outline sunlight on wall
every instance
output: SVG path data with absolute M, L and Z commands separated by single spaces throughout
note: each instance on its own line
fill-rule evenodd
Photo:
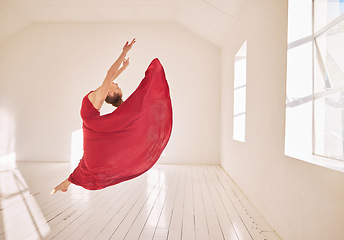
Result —
M 10 154 L 10 153 L 15 151 L 15 119 L 14 114 L 13 114 L 7 109 L 3 107 L 0 107 L 0 156 Z
M 80 129 L 72 132 L 71 147 L 71 158 L 72 168 L 74 169 L 79 163 L 79 162 L 83 155 L 83 133 L 82 129 Z
M 51 231 L 41 210 L 34 197 L 30 192 L 27 184 L 20 172 L 16 164 L 16 156 L 14 152 L 0 157 L 0 208 L 2 209 L 1 213 L 2 227 L 0 234 L 4 232 L 5 239 L 19 239 L 24 236 L 27 236 L 27 239 L 39 239 L 44 237 Z

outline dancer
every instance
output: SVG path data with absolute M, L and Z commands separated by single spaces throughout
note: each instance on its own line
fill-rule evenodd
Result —
M 134 38 L 129 45 L 129 41 L 124 45 L 122 53 L 108 71 L 102 85 L 95 90 L 88 93 L 83 99 L 80 113 L 83 120 L 83 134 L 84 154 L 77 167 L 70 176 L 51 191 L 51 195 L 59 191 L 66 192 L 70 184 L 75 184 L 90 190 L 99 190 L 139 176 L 148 170 L 156 163 L 167 143 L 171 134 L 172 126 L 172 109 L 168 85 L 163 67 L 157 58 L 152 61 L 146 71 L 145 76 L 135 91 L 123 102 L 122 98 L 123 94 L 117 83 L 112 82 L 129 66 L 129 58 L 125 57 L 136 42 Z M 104 101 L 117 107 L 113 112 L 101 116 L 99 111 Z

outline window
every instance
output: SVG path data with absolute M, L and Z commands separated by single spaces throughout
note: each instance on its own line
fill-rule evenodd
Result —
M 308 155 L 316 155 L 344 162 L 344 13 L 344 0 L 292 0 L 288 1 L 288 48 L 287 71 L 286 126 L 285 153 L 290 156 L 301 158 Z
M 235 56 L 234 77 L 234 104 L 233 135 L 233 139 L 241 142 L 245 142 L 245 131 L 246 109 L 246 57 L 247 41 L 245 41 Z

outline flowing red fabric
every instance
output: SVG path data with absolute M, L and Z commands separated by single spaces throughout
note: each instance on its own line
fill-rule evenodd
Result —
M 69 177 L 69 181 L 90 190 L 98 190 L 136 177 L 142 174 L 151 168 L 158 160 L 170 137 L 172 126 L 172 109 L 168 84 L 166 80 L 165 73 L 160 61 L 156 58 L 151 63 L 145 73 L 145 76 L 135 91 L 115 110 L 111 113 L 101 116 L 98 110 L 94 108 L 87 95 L 83 98 L 81 110 L 81 116 L 83 120 L 84 154 L 77 167 Z

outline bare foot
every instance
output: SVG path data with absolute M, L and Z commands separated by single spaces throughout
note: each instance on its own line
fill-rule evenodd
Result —
M 67 191 L 70 184 L 71 184 L 70 180 L 69 182 L 67 178 L 66 180 L 61 183 L 52 190 L 50 194 L 53 194 L 57 192 L 58 191 L 66 192 Z

